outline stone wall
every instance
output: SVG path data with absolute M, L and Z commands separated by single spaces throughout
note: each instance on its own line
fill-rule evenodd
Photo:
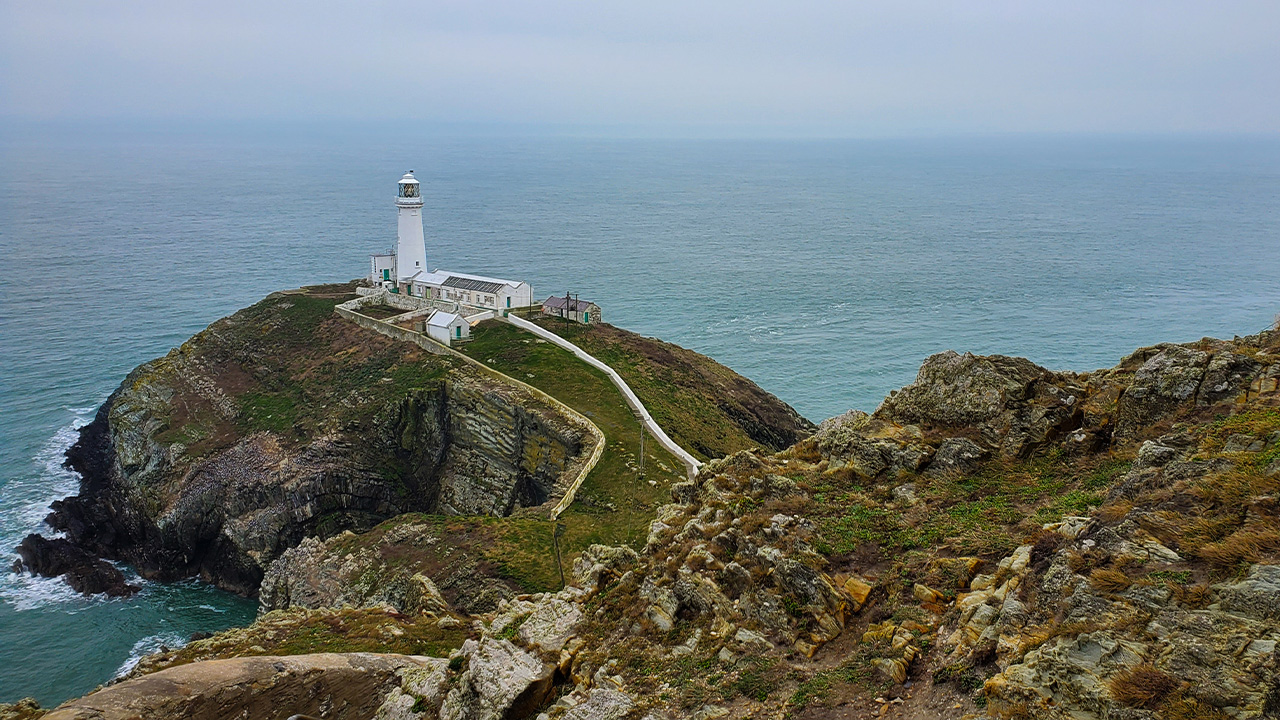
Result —
M 580 452 L 567 463 L 559 480 L 550 486 L 547 502 L 554 502 L 550 509 L 551 518 L 556 518 L 572 503 L 580 486 L 602 456 L 606 441 L 602 432 L 587 418 L 564 403 L 542 391 L 496 370 L 424 335 L 355 312 L 355 308 L 378 303 L 381 296 L 370 295 L 335 306 L 335 313 L 361 326 L 392 338 L 411 342 L 433 353 L 452 355 L 488 376 L 528 394 L 531 398 L 551 406 L 591 439 L 579 444 L 580 449 L 590 446 L 589 453 Z M 653 422 L 659 436 L 686 456 Z M 527 491 L 540 493 L 546 484 L 540 482 L 536 487 L 531 487 Z M 473 504 L 463 499 L 464 495 L 454 495 L 462 505 Z M 605 365 L 606 372 L 616 374 Z M 553 335 L 562 343 L 568 342 Z M 689 455 L 689 461 L 698 462 Z M 591 357 L 594 363 L 603 364 Z M 616 382 L 624 384 L 619 377 Z M 386 293 L 387 298 L 394 295 Z

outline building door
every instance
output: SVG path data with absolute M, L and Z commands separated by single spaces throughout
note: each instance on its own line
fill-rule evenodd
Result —
M 383 277 L 384 282 L 385 281 L 390 279 L 390 275 L 388 274 L 390 273 L 389 269 L 383 269 L 382 273 Z
M 462 329 L 459 325 L 459 327 L 455 328 L 456 334 L 456 338 L 461 339 Z
M 587 324 L 589 324 L 590 321 L 589 316 L 589 312 L 584 311 L 583 316 L 583 322 Z

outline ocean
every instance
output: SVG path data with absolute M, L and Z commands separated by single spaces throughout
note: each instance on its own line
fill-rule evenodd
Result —
M 1050 368 L 1081 371 L 1110 366 L 1139 345 L 1258 332 L 1280 313 L 1280 138 L 1027 137 L 844 141 L 611 140 L 555 137 L 445 137 L 414 127 L 131 128 L 7 127 L 0 131 L 0 554 L 0 702 L 32 694 L 47 706 L 89 691 L 161 645 L 180 645 L 191 633 L 251 623 L 256 604 L 193 582 L 146 584 L 140 596 L 121 600 L 81 599 L 60 582 L 7 573 L 16 543 L 41 526 L 49 502 L 74 491 L 77 479 L 59 465 L 78 428 L 135 365 L 167 352 L 202 327 L 274 290 L 363 276 L 369 254 L 395 245 L 395 181 L 410 168 L 423 183 L 428 262 L 432 266 L 527 280 L 541 297 L 571 291 L 601 304 L 606 321 L 705 353 L 754 380 L 815 421 L 855 408 L 871 411 L 887 392 L 910 382 L 924 357 L 946 349 L 1025 356 Z

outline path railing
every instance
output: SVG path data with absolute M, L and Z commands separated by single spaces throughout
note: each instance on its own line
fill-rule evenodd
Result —
M 695 475 L 701 463 L 671 439 L 652 417 L 643 404 L 619 374 L 608 365 L 589 354 L 573 343 L 550 331 L 522 318 L 509 314 L 504 320 L 516 326 L 571 352 L 582 361 L 604 372 L 623 395 L 629 405 L 652 435 L 661 445 L 684 463 L 690 478 Z

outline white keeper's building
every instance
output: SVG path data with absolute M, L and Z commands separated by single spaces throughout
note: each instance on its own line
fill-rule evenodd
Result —
M 436 269 L 428 271 L 421 211 L 423 204 L 419 182 L 410 171 L 399 180 L 396 202 L 398 213 L 398 238 L 396 250 L 372 255 L 369 280 L 376 285 L 382 285 L 391 291 L 430 300 L 439 300 L 497 313 L 513 308 L 533 305 L 532 287 L 525 282 Z M 452 335 L 458 328 L 451 328 Z

